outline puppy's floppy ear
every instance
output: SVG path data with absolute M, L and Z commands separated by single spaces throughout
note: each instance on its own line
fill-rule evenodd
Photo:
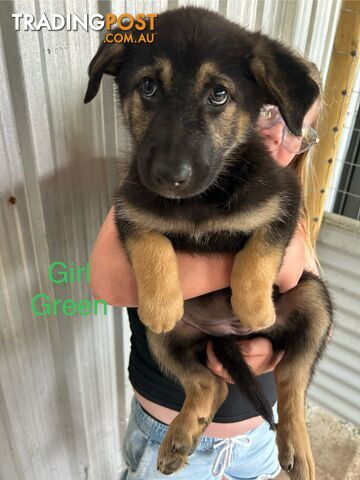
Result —
M 300 136 L 304 117 L 306 113 L 319 95 L 320 94 L 319 87 L 313 79 L 311 78 L 309 68 L 306 63 L 279 43 L 262 36 L 255 43 L 254 54 L 250 56 L 250 70 L 257 83 L 261 86 L 265 93 L 265 103 L 277 105 L 288 127 L 293 134 Z
M 100 46 L 96 54 L 92 60 L 88 68 L 89 80 L 87 89 L 84 100 L 85 104 L 90 102 L 97 94 L 100 86 L 103 74 L 107 74 L 115 76 L 119 73 L 123 59 L 124 45 L 115 43 L 102 43 Z

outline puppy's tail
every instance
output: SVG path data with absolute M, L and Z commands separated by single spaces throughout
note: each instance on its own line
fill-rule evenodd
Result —
M 236 341 L 228 338 L 227 339 L 220 337 L 212 337 L 214 351 L 216 356 L 230 376 L 241 390 L 243 394 L 247 396 L 261 416 L 269 423 L 271 429 L 275 430 L 275 424 L 272 410 L 262 388 L 246 362 L 242 356 Z

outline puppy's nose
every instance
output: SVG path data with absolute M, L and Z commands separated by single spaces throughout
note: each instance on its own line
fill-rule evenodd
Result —
M 191 164 L 184 163 L 184 164 L 173 166 L 166 164 L 162 165 L 158 165 L 155 170 L 155 180 L 160 184 L 164 186 L 173 187 L 181 189 L 188 185 L 191 179 L 193 171 Z

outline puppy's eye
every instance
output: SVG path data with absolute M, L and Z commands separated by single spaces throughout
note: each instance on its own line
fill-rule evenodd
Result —
M 210 93 L 209 97 L 208 98 L 210 104 L 217 106 L 221 106 L 225 104 L 227 102 L 228 98 L 228 93 L 225 87 L 221 86 L 222 85 L 217 85 Z
M 157 86 L 155 80 L 149 77 L 145 77 L 142 81 L 140 85 L 142 95 L 146 98 L 150 98 L 154 96 L 157 90 Z

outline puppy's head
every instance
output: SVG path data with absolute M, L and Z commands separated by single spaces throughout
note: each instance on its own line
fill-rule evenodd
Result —
M 91 101 L 97 94 L 103 74 L 109 74 L 115 77 L 125 118 L 134 139 L 134 159 L 141 182 L 152 192 L 168 198 L 186 198 L 202 193 L 214 182 L 219 173 L 225 168 L 229 152 L 245 141 L 255 125 L 259 110 L 264 103 L 278 106 L 290 130 L 300 136 L 304 115 L 319 94 L 318 86 L 310 77 L 307 65 L 280 44 L 258 33 L 250 33 L 213 12 L 195 8 L 186 8 L 162 13 L 157 19 L 155 27 L 156 35 L 153 43 L 139 42 L 142 32 L 132 31 L 133 43 L 115 44 L 102 44 L 89 66 L 89 83 L 84 103 Z

